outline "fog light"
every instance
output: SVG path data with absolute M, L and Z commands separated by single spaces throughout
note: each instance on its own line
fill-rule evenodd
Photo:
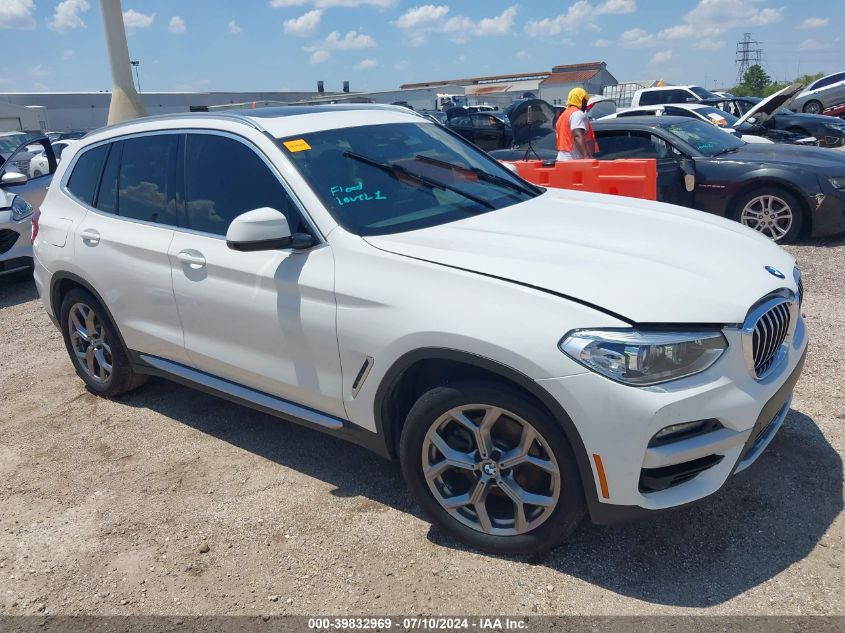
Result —
M 648 444 L 649 447 L 660 446 L 707 433 L 720 429 L 723 426 L 716 420 L 712 419 L 708 419 L 676 424 L 665 427 L 656 433 Z

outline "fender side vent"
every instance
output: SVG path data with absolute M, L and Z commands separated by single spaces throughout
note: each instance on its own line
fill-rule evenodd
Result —
M 352 385 L 352 389 L 351 394 L 353 398 L 357 396 L 371 369 L 374 363 L 373 357 L 368 356 L 365 360 L 358 373 Z

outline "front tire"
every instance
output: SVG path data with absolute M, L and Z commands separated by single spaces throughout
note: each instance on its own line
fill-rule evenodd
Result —
M 821 114 L 824 109 L 822 103 L 816 100 L 811 100 L 806 103 L 803 107 L 803 112 L 809 114 Z
M 559 424 L 545 410 L 517 391 L 487 383 L 460 383 L 433 388 L 422 395 L 409 412 L 401 437 L 399 451 L 403 474 L 411 493 L 436 525 L 454 537 L 477 549 L 500 554 L 533 554 L 547 551 L 563 542 L 578 526 L 585 509 L 581 480 L 573 452 Z
M 134 373 L 127 352 L 107 312 L 99 301 L 89 292 L 81 288 L 73 288 L 65 296 L 61 304 L 60 319 L 65 345 L 78 376 L 82 379 L 89 391 L 97 395 L 107 397 L 115 396 L 135 389 L 146 381 L 147 376 Z
M 748 227 L 757 231 L 778 243 L 792 243 L 797 240 L 802 231 L 804 219 L 804 213 L 802 205 L 796 196 L 790 192 L 778 187 L 758 189 L 745 194 L 737 200 L 732 213 L 733 219 Z

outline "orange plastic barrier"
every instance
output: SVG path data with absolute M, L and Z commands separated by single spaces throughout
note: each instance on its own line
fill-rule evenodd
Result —
M 626 159 L 609 161 L 589 160 L 558 161 L 552 166 L 543 166 L 543 161 L 504 161 L 515 166 L 519 175 L 526 180 L 535 184 L 547 187 L 569 189 L 653 200 L 657 200 L 657 167 L 655 159 Z

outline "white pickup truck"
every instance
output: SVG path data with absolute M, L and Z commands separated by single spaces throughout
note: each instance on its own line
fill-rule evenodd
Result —
M 698 103 L 704 99 L 719 99 L 718 95 L 699 86 L 692 85 L 684 86 L 667 86 L 641 89 L 635 92 L 631 104 L 632 108 L 643 106 L 671 104 Z

